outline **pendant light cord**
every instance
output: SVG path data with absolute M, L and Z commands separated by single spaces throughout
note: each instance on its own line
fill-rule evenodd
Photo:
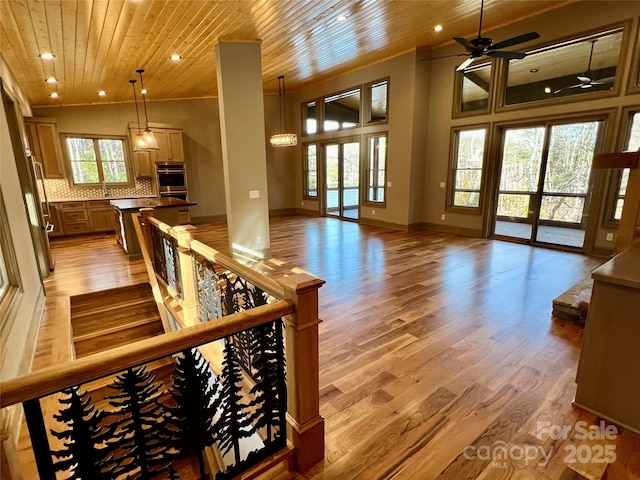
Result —
M 285 113 L 286 107 L 286 93 L 284 81 L 284 76 L 278 76 L 279 98 L 280 122 L 280 132 L 284 133 L 286 129 L 286 117 Z
M 146 130 L 149 130 L 149 126 L 147 113 L 146 104 L 145 94 L 143 93 L 142 92 L 143 103 L 145 115 L 145 120 Z M 141 91 L 144 92 L 144 87 L 142 73 L 145 71 L 142 69 L 136 70 L 136 72 L 139 73 L 141 84 Z
M 132 85 L 133 93 L 134 97 L 134 101 L 136 112 L 137 121 L 138 129 L 138 134 L 141 134 L 140 124 L 139 117 L 139 112 L 137 102 L 136 92 L 135 87 L 136 80 L 129 80 L 129 81 Z

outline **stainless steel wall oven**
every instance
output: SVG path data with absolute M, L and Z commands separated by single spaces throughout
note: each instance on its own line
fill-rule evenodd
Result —
M 158 191 L 160 197 L 172 197 L 186 200 L 188 195 L 185 164 L 179 163 L 181 164 L 174 163 L 172 164 L 157 164 L 156 167 Z

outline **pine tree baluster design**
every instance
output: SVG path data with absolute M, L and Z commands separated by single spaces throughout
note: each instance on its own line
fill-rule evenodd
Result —
M 165 414 L 163 406 L 159 401 L 161 383 L 154 384 L 154 377 L 143 367 L 128 368 L 123 374 L 117 376 L 115 382 L 108 386 L 120 393 L 104 397 L 115 410 L 110 414 L 115 420 L 106 427 L 110 436 L 116 439 L 112 443 L 117 449 L 113 459 L 112 477 L 124 474 L 145 480 L 161 472 L 167 466 L 168 448 L 157 433 L 161 429 Z
M 222 411 L 214 427 L 217 433 L 218 447 L 223 454 L 233 449 L 235 464 L 228 468 L 227 472 L 235 471 L 240 465 L 241 460 L 240 451 L 240 439 L 249 437 L 256 431 L 248 417 L 247 405 L 242 402 L 243 398 L 241 394 L 241 383 L 243 379 L 235 348 L 227 339 L 224 351 L 224 357 L 222 373 L 222 388 L 216 402 L 216 408 L 220 407 Z M 224 475 L 218 474 L 221 479 Z
M 197 349 L 187 349 L 177 358 L 175 375 L 169 392 L 176 406 L 165 405 L 167 422 L 168 426 L 164 430 L 163 434 L 170 449 L 175 451 L 178 458 L 186 457 L 196 454 L 198 455 L 201 479 L 205 478 L 204 460 L 202 451 L 207 447 L 214 444 L 216 435 L 214 427 L 214 419 L 218 405 L 215 401 L 219 384 L 217 378 L 213 374 L 208 363 L 202 356 Z
M 286 378 L 286 364 L 284 352 L 282 325 L 282 319 L 271 322 L 254 328 L 252 351 L 254 377 L 255 383 L 250 392 L 254 397 L 248 406 L 256 408 L 249 417 L 256 429 L 266 428 L 266 433 L 264 441 L 270 454 L 286 445 L 286 417 L 287 401 Z
M 168 285 L 168 280 L 163 239 L 160 231 L 156 225 L 151 224 L 151 235 L 153 251 L 153 257 L 154 269 Z
M 52 455 L 59 460 L 54 463 L 56 471 L 69 472 L 68 480 L 81 480 L 85 479 L 100 480 L 108 480 L 112 479 L 109 469 L 112 453 L 106 442 L 110 439 L 109 432 L 104 430 L 100 425 L 106 413 L 95 408 L 86 392 L 80 392 L 77 386 L 62 391 L 69 396 L 58 401 L 65 407 L 57 414 L 53 414 L 55 419 L 66 424 L 69 428 L 61 432 L 51 430 L 51 434 L 57 438 L 64 440 L 64 449 L 52 451 Z
M 166 281 L 177 293 L 180 297 L 182 292 L 180 281 L 178 256 L 178 249 L 177 240 L 171 236 L 161 231 L 162 239 L 162 243 L 166 265 L 165 264 L 166 272 Z
M 198 315 L 201 322 L 205 322 L 211 320 L 222 317 L 222 311 L 221 294 L 219 290 L 219 284 L 220 278 L 211 263 L 206 258 L 198 259 L 194 258 L 193 262 L 194 270 L 195 282 L 197 286 L 198 302 Z

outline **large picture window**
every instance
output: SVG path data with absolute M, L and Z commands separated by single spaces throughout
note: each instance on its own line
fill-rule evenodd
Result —
M 120 137 L 92 137 L 73 135 L 65 135 L 64 137 L 70 175 L 71 180 L 74 186 L 94 186 L 98 185 L 125 186 L 131 184 L 131 177 L 126 159 L 124 139 Z
M 483 168 L 487 142 L 488 127 L 482 127 L 472 127 L 461 129 L 454 129 L 452 135 L 452 144 L 451 148 L 452 154 L 451 167 L 449 179 L 449 208 L 455 208 L 480 211 Z
M 366 146 L 367 150 L 366 155 L 367 168 L 366 170 L 367 184 L 366 203 L 376 205 L 385 204 L 386 200 L 386 179 L 387 157 L 387 133 L 375 134 L 366 136 Z
M 304 164 L 304 198 L 308 199 L 317 200 L 318 196 L 318 162 L 317 153 L 318 151 L 317 144 L 313 143 L 314 144 L 306 144 L 303 146 Z

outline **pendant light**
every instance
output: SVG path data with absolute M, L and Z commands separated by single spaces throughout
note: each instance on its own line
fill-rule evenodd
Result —
M 133 150 L 135 152 L 139 152 L 146 151 L 146 145 L 141 129 L 140 125 L 138 105 L 137 102 L 135 86 L 136 80 L 128 80 L 132 85 L 134 100 L 135 107 L 136 111 L 137 123 L 138 128 L 135 136 Z
M 145 123 L 146 127 L 143 133 L 144 141 L 146 145 L 145 150 L 159 150 L 157 142 L 153 132 L 150 130 L 148 120 L 146 105 L 146 99 L 145 99 L 147 91 L 144 88 L 142 73 L 145 71 L 141 69 L 135 71 L 140 75 L 141 86 L 141 90 L 145 115 Z
M 270 136 L 270 142 L 273 147 L 280 147 L 297 146 L 297 135 L 294 133 L 283 133 L 286 129 L 286 93 L 284 80 L 284 76 L 279 76 L 278 79 L 279 103 L 280 125 L 280 133 Z

